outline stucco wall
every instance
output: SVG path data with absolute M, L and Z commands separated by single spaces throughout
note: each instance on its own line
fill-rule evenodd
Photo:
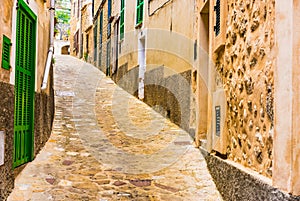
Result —
M 227 154 L 229 159 L 248 167 L 268 177 L 272 177 L 273 121 L 274 121 L 273 108 L 274 78 L 273 78 L 275 58 L 274 51 L 275 0 L 258 1 L 228 0 L 228 18 L 222 20 L 227 20 L 226 41 L 224 50 L 222 50 L 215 55 L 215 61 L 216 70 L 222 81 L 226 92 L 227 110 L 224 132 L 227 136 L 228 145 L 227 150 Z

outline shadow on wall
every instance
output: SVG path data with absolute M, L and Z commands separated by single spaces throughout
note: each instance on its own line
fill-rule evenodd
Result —
M 145 97 L 143 101 L 163 116 L 170 119 L 171 121 L 179 126 L 185 130 L 193 137 L 195 132 L 189 128 L 190 118 L 190 105 L 191 89 L 190 85 L 191 81 L 191 70 L 189 70 L 179 74 L 175 74 L 168 76 L 164 77 L 165 72 L 166 68 L 162 66 L 149 71 L 146 71 L 145 76 Z M 112 78 L 118 85 L 131 94 L 137 97 L 138 93 L 138 80 L 139 70 L 138 66 L 128 71 L 128 67 L 127 63 L 119 68 L 116 73 L 112 75 Z

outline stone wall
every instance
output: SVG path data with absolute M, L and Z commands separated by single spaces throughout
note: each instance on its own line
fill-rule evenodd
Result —
M 138 74 L 139 70 L 138 67 L 133 68 L 129 70 L 128 69 L 128 63 L 126 63 L 121 66 L 118 69 L 112 76 L 112 78 L 118 85 L 129 93 L 133 95 L 136 95 L 138 90 Z
M 0 82 L 0 91 L 2 92 L 0 95 L 0 131 L 5 131 L 5 146 L 4 165 L 0 166 L 0 200 L 5 200 L 8 196 L 13 188 L 14 184 L 13 158 L 14 150 L 14 86 L 6 83 Z M 35 111 L 34 134 L 34 155 L 36 156 L 40 150 L 46 143 L 51 133 L 53 120 L 54 116 L 54 101 L 53 78 L 53 70 L 51 70 L 50 75 L 50 94 L 43 93 L 35 93 Z
M 227 154 L 229 159 L 248 167 L 268 177 L 272 177 L 272 169 L 273 125 L 274 118 L 273 113 L 273 104 L 274 82 L 273 77 L 275 58 L 273 53 L 274 49 L 275 0 L 253 1 L 237 0 L 239 1 L 228 0 L 228 14 L 225 48 L 216 54 L 216 68 L 223 82 L 226 93 L 227 105 L 227 112 L 225 126 L 225 132 L 227 135 L 229 144 L 227 148 Z
M 190 105 L 191 89 L 190 85 L 191 79 L 191 70 L 165 77 L 164 67 L 160 67 L 150 71 L 146 71 L 145 76 L 145 95 L 144 102 L 151 106 L 157 111 L 185 130 L 190 133 L 189 125 L 190 119 Z
M 202 150 L 202 154 L 204 155 L 207 162 L 207 166 L 220 193 L 224 201 L 256 201 L 260 200 L 275 201 L 300 201 L 300 196 L 292 196 L 279 190 L 268 184 L 262 180 L 258 177 L 251 175 L 216 156 L 212 155 L 209 155 L 206 151 Z
M 8 196 L 12 189 L 14 185 L 13 164 L 13 155 L 14 149 L 13 151 L 14 144 L 13 140 L 14 132 L 14 87 L 11 85 L 6 83 L 0 82 L 0 106 L 1 104 L 0 111 L 0 131 L 5 131 L 5 138 L 4 165 L 0 166 L 0 200 L 5 200 Z
M 54 101 L 53 77 L 53 67 L 52 67 L 49 75 L 50 77 L 49 81 L 51 82 L 49 84 L 50 88 L 50 92 L 51 93 L 47 94 L 43 92 L 35 94 L 35 113 L 34 132 L 34 154 L 37 155 L 38 153 L 48 140 L 51 134 L 53 121 L 54 117 L 54 112 L 55 108 Z

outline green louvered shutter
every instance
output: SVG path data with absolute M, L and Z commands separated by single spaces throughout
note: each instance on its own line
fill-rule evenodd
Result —
M 125 18 L 125 0 L 121 0 L 121 10 L 120 14 L 121 12 L 120 17 L 120 40 L 124 38 L 124 30 L 125 32 L 124 27 L 125 22 L 124 24 Z
M 137 0 L 137 5 L 136 12 L 137 10 L 136 19 L 136 23 L 137 25 L 141 23 L 142 23 L 143 19 L 143 10 L 144 0 Z
M 98 23 L 98 19 L 96 19 L 94 23 L 94 41 L 93 39 L 94 43 L 94 62 L 98 61 L 97 60 L 97 43 L 98 43 L 97 39 L 97 35 Z
M 11 40 L 7 37 L 4 35 L 3 36 L 3 41 L 2 46 L 3 44 L 2 53 L 2 68 L 9 70 L 10 68 L 10 54 L 11 44 Z
M 14 162 L 13 166 L 16 167 L 32 160 L 33 158 L 33 145 L 34 105 L 34 94 L 35 72 L 35 57 L 36 23 L 36 17 L 28 7 L 22 0 L 19 0 L 18 4 L 17 23 L 16 50 L 16 61 L 15 106 L 14 136 Z

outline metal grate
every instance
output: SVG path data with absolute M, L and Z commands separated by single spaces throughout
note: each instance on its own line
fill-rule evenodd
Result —
M 220 5 L 221 7 L 220 2 L 222 0 L 216 0 L 216 5 L 214 6 L 214 10 L 216 14 L 216 23 L 214 27 L 215 34 L 217 37 L 220 33 L 220 27 L 221 29 L 220 24 L 221 18 L 221 14 Z

